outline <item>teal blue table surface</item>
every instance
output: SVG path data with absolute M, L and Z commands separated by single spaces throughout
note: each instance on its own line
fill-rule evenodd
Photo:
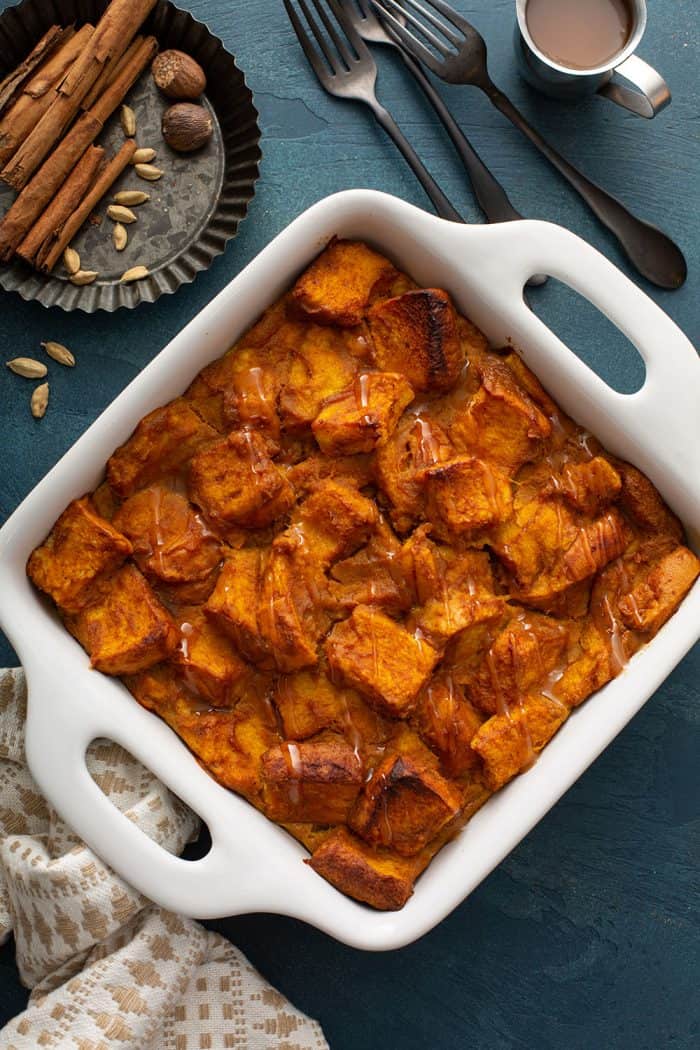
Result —
M 623 733 L 506 861 L 440 926 L 411 947 L 389 954 L 369 955 L 341 946 L 308 926 L 281 917 L 251 916 L 212 923 L 243 949 L 266 976 L 303 1009 L 320 1019 L 333 1050 L 502 1050 L 509 1047 L 566 1050 L 691 1048 L 700 1045 L 698 914 L 700 699 L 700 650 L 693 650 Z M 428 207 L 412 175 L 365 110 L 324 95 L 303 60 L 280 0 L 189 0 L 189 9 L 222 38 L 245 70 L 261 116 L 264 155 L 258 193 L 238 237 L 206 274 L 156 304 L 111 315 L 63 314 L 0 292 L 0 347 L 3 359 L 37 353 L 41 341 L 53 338 L 73 348 L 79 363 L 75 370 L 51 369 L 51 406 L 39 424 L 28 413 L 28 383 L 3 368 L 0 372 L 0 521 L 4 519 L 140 369 L 292 218 L 328 193 L 351 187 L 374 187 Z M 639 52 L 665 74 L 675 95 L 671 107 L 650 123 L 596 98 L 574 107 L 540 97 L 518 80 L 510 53 L 515 0 L 456 0 L 487 40 L 494 79 L 552 142 L 591 177 L 674 237 L 686 253 L 690 276 L 684 289 L 670 294 L 639 282 L 697 344 L 700 333 L 700 160 L 698 67 L 700 36 L 699 0 L 649 0 L 649 29 Z M 561 223 L 588 240 L 634 278 L 614 241 L 523 138 L 473 89 L 440 86 L 455 114 L 524 215 Z M 630 393 L 643 383 L 644 368 L 634 348 L 601 315 L 567 289 L 552 283 L 531 294 L 533 308 L 611 385 Z M 423 99 L 392 56 L 380 53 L 379 92 L 466 220 L 481 221 L 459 162 Z M 19 1011 L 27 998 L 14 973 L 11 945 L 0 952 L 0 1023 Z M 10 647 L 0 636 L 0 667 L 15 662 Z

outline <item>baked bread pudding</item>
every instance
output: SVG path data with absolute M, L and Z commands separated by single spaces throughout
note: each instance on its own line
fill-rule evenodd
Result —
M 136 700 L 168 723 L 217 782 L 240 794 L 303 843 L 313 869 L 343 892 L 378 909 L 401 909 L 421 872 L 491 794 L 529 766 L 575 708 L 623 669 L 627 661 L 663 627 L 699 574 L 700 562 L 684 544 L 683 529 L 646 477 L 565 416 L 512 349 L 495 351 L 441 289 L 421 287 L 363 243 L 334 240 L 296 283 L 225 356 L 204 368 L 182 396 L 148 414 L 107 463 L 105 482 L 69 506 L 28 562 L 28 575 L 51 599 L 97 670 L 121 677 Z

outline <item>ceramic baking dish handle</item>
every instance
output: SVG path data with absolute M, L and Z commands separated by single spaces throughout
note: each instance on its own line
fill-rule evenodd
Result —
M 55 808 L 86 843 L 140 893 L 175 911 L 198 919 L 261 910 L 280 911 L 280 886 L 284 886 L 284 911 L 306 917 L 307 881 L 314 873 L 293 858 L 294 877 L 289 877 L 289 857 L 280 868 L 277 857 L 265 852 L 259 825 L 265 818 L 240 797 L 230 794 L 222 807 L 222 789 L 194 761 L 175 764 L 168 759 L 173 733 L 158 719 L 138 706 L 130 696 L 115 694 L 104 703 L 104 690 L 76 693 L 35 661 L 30 661 L 28 677 L 29 690 L 26 741 L 27 758 L 37 784 Z M 206 821 L 213 841 L 209 853 L 200 860 L 188 861 L 168 853 L 116 807 L 91 777 L 86 764 L 86 752 L 91 742 L 100 736 L 122 745 Z M 47 717 L 47 698 L 56 703 L 61 719 Z M 302 851 L 290 838 L 286 848 Z
M 700 508 L 700 357 L 685 335 L 651 299 L 591 245 L 561 227 L 535 222 L 526 222 L 510 225 L 509 254 L 501 264 L 520 287 L 531 273 L 541 271 L 560 279 L 585 297 L 612 321 L 632 342 L 645 362 L 646 376 L 643 388 L 630 395 L 615 391 L 577 358 L 562 369 L 561 400 L 578 419 L 585 413 L 587 404 L 596 421 L 592 428 L 604 443 L 626 458 L 633 458 L 638 467 L 650 476 L 679 515 L 687 521 L 697 521 Z M 559 348 L 559 358 L 574 356 L 534 314 L 522 307 L 522 325 L 536 336 L 532 343 L 544 341 Z M 556 371 L 557 354 L 548 353 L 540 359 L 537 351 L 526 358 L 546 386 L 548 374 Z M 652 457 L 642 453 L 652 433 L 657 441 Z

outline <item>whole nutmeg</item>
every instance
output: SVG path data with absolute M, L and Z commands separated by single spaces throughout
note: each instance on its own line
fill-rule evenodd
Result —
M 177 99 L 197 99 L 206 89 L 206 79 L 203 69 L 195 60 L 185 53 L 178 50 L 171 49 L 162 52 L 157 55 L 152 64 L 152 75 L 157 86 L 167 97 Z
M 168 108 L 165 112 L 162 119 L 162 134 L 167 144 L 176 151 L 186 153 L 199 149 L 211 138 L 213 131 L 213 122 L 210 113 L 202 106 L 190 103 L 179 103 Z

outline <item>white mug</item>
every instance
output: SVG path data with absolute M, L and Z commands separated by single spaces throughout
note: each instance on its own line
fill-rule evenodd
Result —
M 538 48 L 529 31 L 526 15 L 528 0 L 516 0 L 517 25 L 515 31 L 515 49 L 521 76 L 537 90 L 554 97 L 575 100 L 597 92 L 638 115 L 651 119 L 671 102 L 671 92 L 663 77 L 634 53 L 643 36 L 647 21 L 646 0 L 628 0 L 632 19 L 632 32 L 620 52 L 601 66 L 589 69 L 572 68 L 558 63 Z

